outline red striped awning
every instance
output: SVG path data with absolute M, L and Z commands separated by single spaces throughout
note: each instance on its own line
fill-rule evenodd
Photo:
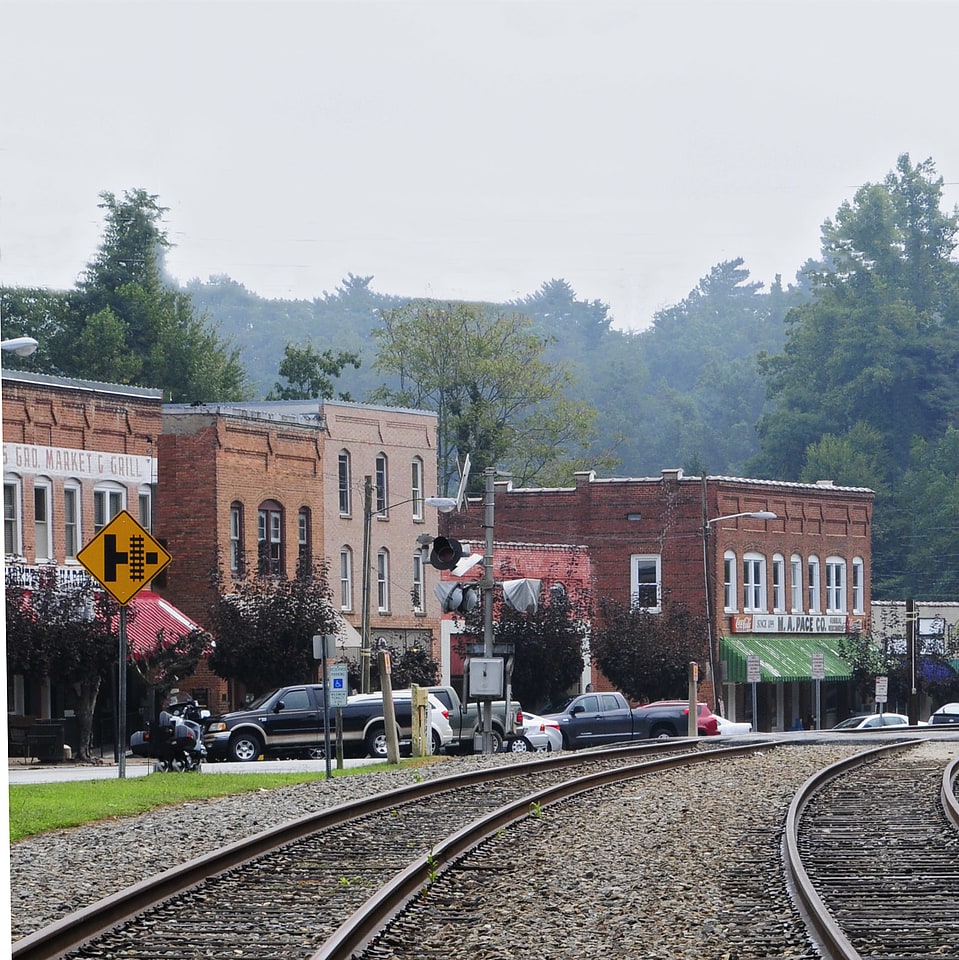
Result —
M 201 626 L 153 591 L 142 590 L 131 599 L 128 606 L 136 611 L 128 620 L 127 633 L 127 641 L 131 656 L 135 659 L 147 656 L 155 651 L 160 642 L 166 648 L 194 630 L 204 630 Z

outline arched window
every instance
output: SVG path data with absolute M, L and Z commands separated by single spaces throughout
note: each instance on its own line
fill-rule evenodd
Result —
M 854 557 L 852 561 L 852 596 L 853 612 L 856 614 L 865 614 L 864 599 L 864 560 L 860 557 Z
M 258 512 L 258 568 L 260 573 L 266 575 L 281 575 L 284 571 L 283 512 L 279 503 L 268 499 L 260 505 Z
M 310 509 L 306 507 L 301 507 L 298 514 L 298 577 L 310 577 L 312 573 L 311 521 Z
M 353 551 L 348 545 L 343 545 L 340 550 L 340 610 L 351 611 L 353 607 Z
M 821 612 L 820 587 L 820 564 L 817 556 L 812 555 L 807 559 L 808 581 L 808 612 L 812 614 Z
M 377 555 L 377 600 L 378 612 L 383 613 L 389 612 L 390 608 L 389 579 L 390 571 L 390 562 L 389 551 L 385 548 L 381 548 Z
M 351 459 L 349 451 L 343 449 L 338 456 L 338 486 L 339 512 L 341 516 L 349 516 L 352 512 L 352 491 L 351 468 Z
M 232 574 L 239 576 L 243 574 L 245 565 L 244 560 L 244 515 L 242 503 L 234 502 L 230 508 L 230 570 Z
M 727 550 L 724 554 L 724 612 L 734 612 L 738 609 L 737 604 L 737 557 L 733 551 Z
M 425 588 L 423 551 L 419 550 L 413 553 L 412 562 L 412 579 L 411 594 L 413 611 L 417 613 L 423 613 L 425 610 L 425 598 L 424 594 Z
M 375 465 L 375 481 L 374 490 L 375 510 L 377 514 L 383 515 L 387 513 L 389 505 L 388 472 L 388 459 L 384 453 L 376 456 Z
M 846 612 L 846 562 L 844 558 L 833 556 L 827 558 L 825 562 L 826 584 L 826 614 L 842 614 Z
M 423 462 L 421 458 L 415 457 L 411 463 L 411 487 L 412 515 L 414 520 L 422 520 L 424 508 L 424 475 Z
M 790 601 L 792 614 L 799 614 L 803 613 L 803 590 L 802 559 L 800 555 L 796 554 L 792 554 L 790 560 Z
M 748 613 L 759 612 L 765 612 L 767 608 L 766 593 L 766 561 L 764 555 L 754 552 L 749 552 L 744 555 L 743 564 L 743 611 Z
M 784 613 L 786 600 L 785 581 L 785 558 L 780 554 L 774 554 L 772 565 L 772 588 L 773 592 L 772 601 L 773 612 Z

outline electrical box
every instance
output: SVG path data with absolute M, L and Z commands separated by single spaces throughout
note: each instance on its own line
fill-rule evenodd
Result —
M 504 662 L 501 658 L 491 659 L 481 659 L 471 658 L 469 662 L 469 692 L 471 698 L 499 699 L 503 697 L 504 685 Z

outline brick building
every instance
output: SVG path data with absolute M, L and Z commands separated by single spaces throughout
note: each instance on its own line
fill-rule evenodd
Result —
M 796 717 L 806 717 L 813 709 L 812 657 L 822 655 L 822 725 L 846 713 L 850 668 L 836 653 L 836 639 L 848 631 L 868 629 L 873 491 L 865 488 L 716 477 L 685 477 L 681 470 L 664 470 L 659 478 L 597 478 L 593 472 L 577 473 L 574 487 L 515 490 L 509 483 L 495 483 L 495 533 L 498 540 L 587 545 L 596 595 L 659 610 L 665 594 L 708 619 L 711 642 L 709 662 L 701 664 L 702 695 L 709 699 L 722 697 L 727 716 L 752 719 L 758 730 L 787 729 Z M 750 656 L 759 656 L 758 717 L 753 718 L 746 673 Z M 450 518 L 450 533 L 465 533 L 461 516 Z M 775 514 L 775 520 L 742 515 L 762 511 Z
M 157 469 L 157 441 L 161 428 L 162 391 L 13 371 L 3 371 L 4 526 L 5 583 L 31 587 L 39 566 L 54 565 L 58 579 L 65 583 L 90 579 L 76 555 L 114 517 L 124 509 L 147 530 L 153 530 Z M 8 711 L 45 718 L 71 718 L 70 685 L 60 679 L 29 683 L 21 676 L 7 676 Z M 181 633 L 193 628 L 178 612 L 160 604 L 157 595 L 146 591 L 129 605 L 137 611 L 129 623 L 129 648 L 135 652 L 156 641 L 156 629 Z M 97 713 L 100 723 L 94 734 L 109 740 L 114 723 L 111 685 L 107 684 L 99 697 Z M 65 730 L 69 743 L 73 732 L 68 722 Z
M 438 606 L 428 588 L 423 549 L 416 540 L 434 518 L 424 500 L 436 488 L 435 413 L 329 401 L 282 401 L 219 405 L 163 405 L 163 431 L 159 441 L 158 533 L 174 557 L 162 592 L 201 624 L 206 622 L 214 596 L 210 575 L 215 568 L 225 577 L 255 568 L 293 575 L 299 563 L 309 560 L 325 564 L 335 604 L 342 614 L 341 644 L 344 654 L 359 662 L 365 616 L 372 645 L 381 640 L 402 649 L 419 644 L 432 647 L 439 626 Z M 217 712 L 236 706 L 244 693 L 210 674 L 194 678 Z M 369 478 L 369 508 L 365 498 Z

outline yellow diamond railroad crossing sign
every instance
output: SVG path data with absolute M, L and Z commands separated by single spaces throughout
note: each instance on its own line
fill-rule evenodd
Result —
M 87 570 L 121 605 L 125 605 L 172 561 L 171 555 L 126 511 L 121 511 L 77 554 L 77 558 Z

